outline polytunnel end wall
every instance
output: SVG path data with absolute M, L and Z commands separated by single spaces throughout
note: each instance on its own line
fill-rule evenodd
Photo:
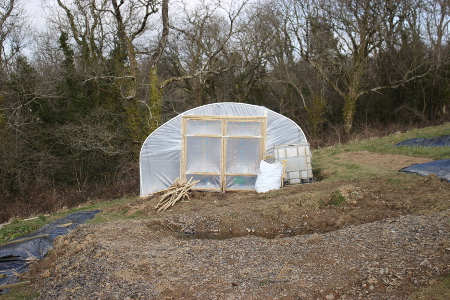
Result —
M 181 130 L 182 116 L 209 116 L 252 117 L 267 117 L 266 142 L 266 155 L 273 155 L 273 150 L 274 146 L 282 144 L 292 144 L 307 143 L 306 137 L 300 127 L 292 120 L 280 114 L 261 106 L 243 103 L 227 102 L 220 102 L 206 105 L 191 109 L 173 118 L 162 125 L 149 135 L 142 145 L 139 162 L 140 166 L 140 196 L 145 196 L 167 188 L 180 176 L 180 165 L 182 142 Z

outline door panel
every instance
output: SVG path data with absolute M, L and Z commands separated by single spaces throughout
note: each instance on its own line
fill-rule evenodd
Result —
M 220 189 L 221 187 L 220 179 L 220 175 L 206 175 L 190 174 L 186 174 L 186 178 L 188 181 L 191 177 L 193 182 L 199 180 L 200 182 L 196 184 L 196 188 L 201 189 Z
M 244 122 L 228 121 L 226 126 L 227 130 L 227 136 L 249 136 L 260 137 L 261 135 L 261 122 Z
M 226 191 L 224 190 L 254 189 L 258 168 L 265 151 L 265 117 L 249 117 L 237 118 L 210 116 L 184 116 L 182 126 L 182 136 L 181 177 L 200 181 L 194 188 L 201 189 Z
M 226 189 L 229 190 L 250 189 L 254 189 L 257 176 L 226 176 L 226 183 L 227 181 Z
M 186 157 L 186 173 L 198 172 L 213 173 L 220 173 L 221 155 L 221 137 L 208 137 L 188 136 L 186 139 L 186 150 L 187 148 Z
M 187 123 L 187 132 L 185 132 L 189 135 L 212 135 L 221 136 L 222 134 L 222 122 L 219 120 L 213 121 L 215 120 L 188 120 Z
M 226 138 L 226 173 L 229 174 L 256 174 L 260 161 L 260 146 L 261 142 L 259 138 Z

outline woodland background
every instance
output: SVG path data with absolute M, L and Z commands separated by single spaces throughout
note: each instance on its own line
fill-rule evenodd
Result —
M 305 132 L 313 148 L 445 122 L 450 117 L 450 0 L 357 0 L 205 1 L 161 0 L 49 0 L 42 3 L 47 16 L 45 26 L 33 27 L 23 7 L 23 0 L 0 0 L 0 197 L 1 203 L 0 222 L 16 217 L 53 211 L 95 199 L 139 194 L 138 156 L 143 141 L 158 126 L 185 110 L 209 103 L 229 101 L 263 105 L 294 120 Z

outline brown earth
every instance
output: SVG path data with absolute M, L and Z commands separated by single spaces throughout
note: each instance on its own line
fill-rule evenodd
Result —
M 287 186 L 280 190 L 261 194 L 253 192 L 228 192 L 224 194 L 192 192 L 190 202 L 177 203 L 170 212 L 156 213 L 154 209 L 158 198 L 137 198 L 133 203 L 110 207 L 109 211 L 131 215 L 140 214 L 146 219 L 82 225 L 71 233 L 56 240 L 54 249 L 47 258 L 33 265 L 33 271 L 26 275 L 41 292 L 40 299 L 407 299 L 416 289 L 435 283 L 450 272 L 450 185 L 434 176 L 420 177 L 415 180 L 393 182 L 389 178 L 347 182 L 321 182 L 304 185 Z M 425 160 L 408 156 L 353 152 L 339 155 L 340 159 L 396 170 Z
M 389 155 L 376 153 L 372 153 L 367 151 L 360 151 L 358 152 L 350 152 L 342 153 L 335 156 L 338 158 L 359 163 L 361 163 L 373 166 L 387 168 L 385 169 L 396 171 L 414 164 L 424 163 L 432 161 L 432 159 L 415 157 L 404 155 Z

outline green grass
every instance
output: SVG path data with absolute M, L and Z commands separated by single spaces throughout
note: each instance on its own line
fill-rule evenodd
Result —
M 436 284 L 426 288 L 422 288 L 422 289 L 414 293 L 411 297 L 412 300 L 445 300 L 450 299 L 450 276 L 447 277 L 441 281 L 436 283 Z
M 335 190 L 331 195 L 331 204 L 336 207 L 338 207 L 342 205 L 343 204 L 347 203 L 346 199 L 339 190 Z
M 62 218 L 72 213 L 83 211 L 103 210 L 93 218 L 87 222 L 95 224 L 112 221 L 128 219 L 142 219 L 142 212 L 138 211 L 130 215 L 126 215 L 126 211 L 118 212 L 110 212 L 106 213 L 102 211 L 109 207 L 126 203 L 137 198 L 131 197 L 133 198 L 123 198 L 110 201 L 101 201 L 94 204 L 89 204 L 72 209 L 58 212 L 49 216 L 40 215 L 37 219 L 26 221 L 19 219 L 15 219 L 9 224 L 3 226 L 0 230 L 0 244 L 7 242 L 27 234 L 32 233 L 44 225 L 49 223 L 54 220 Z
M 44 225 L 48 223 L 46 216 L 40 215 L 39 217 L 33 220 L 23 221 L 19 219 L 15 219 L 8 225 L 3 226 L 0 230 L 0 244 L 10 241 L 14 239 L 33 232 Z
M 32 289 L 30 284 L 27 284 L 22 286 L 18 287 L 11 288 L 9 293 L 4 295 L 0 295 L 0 299 L 3 300 L 29 300 L 36 299 L 41 294 Z
M 428 138 L 445 135 L 450 135 L 450 123 L 448 123 L 443 125 L 417 129 L 404 133 L 394 133 L 381 138 L 370 139 L 352 142 L 348 144 L 337 147 L 339 153 L 347 151 L 367 151 L 385 154 L 398 154 L 429 158 L 436 160 L 450 158 L 450 147 L 412 147 L 406 146 L 394 147 L 394 145 L 408 139 L 419 138 Z
M 104 210 L 108 208 L 113 206 L 125 204 L 133 201 L 137 198 L 133 197 L 129 197 L 127 198 L 123 198 L 117 199 L 110 201 L 104 201 L 98 202 L 92 205 L 81 207 L 76 211 L 98 210 L 101 210 L 101 212 L 97 214 L 94 218 L 88 221 L 88 223 L 96 224 L 121 220 L 132 219 L 143 219 L 142 213 L 141 211 L 137 211 L 130 215 L 127 215 L 129 209 L 124 209 L 118 212 L 105 212 Z M 70 213 L 75 212 L 75 211 L 71 210 Z
M 333 155 L 328 153 L 328 150 L 320 150 L 313 153 L 313 168 L 319 172 L 317 175 L 325 181 L 337 181 L 335 180 L 348 181 L 361 180 L 378 177 L 383 178 L 390 178 L 401 177 L 406 175 L 395 171 L 391 171 L 383 168 L 341 160 Z
M 330 147 L 313 151 L 313 169 L 316 177 L 321 178 L 327 181 L 334 181 L 338 180 L 347 181 L 361 180 L 378 177 L 390 179 L 390 184 L 394 184 L 394 182 L 407 182 L 417 177 L 378 167 L 341 160 L 334 156 L 341 153 L 357 151 L 366 151 L 383 154 L 395 154 L 429 158 L 436 160 L 450 158 L 450 147 L 409 147 L 405 146 L 399 147 L 394 147 L 394 145 L 405 140 L 415 138 L 427 138 L 444 135 L 450 135 L 450 123 L 443 125 L 418 129 L 405 133 L 396 133 L 380 138 L 376 138 L 352 142 L 348 144 Z
M 270 191 L 266 193 L 261 194 L 261 198 L 262 197 L 266 199 L 269 198 L 278 197 L 281 193 L 277 190 L 273 191 Z

